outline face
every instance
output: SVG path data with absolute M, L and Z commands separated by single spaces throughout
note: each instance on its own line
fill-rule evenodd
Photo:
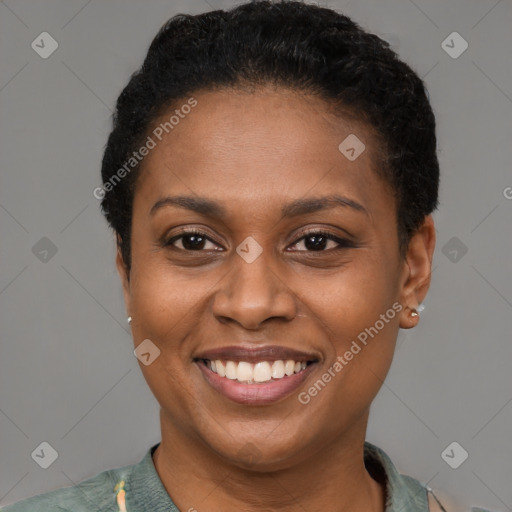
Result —
M 399 327 L 407 328 L 415 325 L 406 306 L 417 307 L 427 292 L 434 238 L 431 217 L 411 242 L 406 259 L 399 258 L 396 214 L 392 191 L 375 171 L 380 156 L 374 133 L 364 124 L 330 115 L 321 100 L 284 90 L 260 90 L 254 93 L 226 91 L 206 92 L 194 95 L 197 104 L 145 157 L 134 197 L 130 272 L 128 276 L 119 253 L 117 260 L 136 347 L 147 338 L 161 351 L 150 365 L 140 364 L 145 377 L 162 409 L 163 429 L 196 441 L 217 456 L 241 466 L 255 460 L 264 470 L 296 464 L 331 446 L 343 432 L 346 438 L 364 438 L 368 409 L 390 367 Z M 352 134 L 365 144 L 363 153 L 340 151 L 339 144 Z

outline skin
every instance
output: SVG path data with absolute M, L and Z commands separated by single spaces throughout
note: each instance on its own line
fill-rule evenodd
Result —
M 162 352 L 149 366 L 141 365 L 143 374 L 160 405 L 162 441 L 154 455 L 155 466 L 163 484 L 180 510 L 219 512 L 228 510 L 255 511 L 296 511 L 298 506 L 307 511 L 384 511 L 385 492 L 364 467 L 363 448 L 370 406 L 389 370 L 399 328 L 413 328 L 419 320 L 406 308 L 416 308 L 428 291 L 435 240 L 434 222 L 429 215 L 411 240 L 405 259 L 399 257 L 396 214 L 392 190 L 374 171 L 380 156 L 374 132 L 361 122 L 332 116 L 321 99 L 271 87 L 251 92 L 219 90 L 194 94 L 198 104 L 144 160 L 134 199 L 130 271 L 126 269 L 119 251 L 117 261 L 135 345 L 149 338 Z M 318 354 L 316 369 L 295 393 L 271 405 L 256 406 L 237 404 L 212 389 L 192 358 L 201 350 L 243 343 L 256 346 L 275 344 Z M 378 320 L 397 301 L 404 307 L 306 406 L 297 401 L 298 392 L 307 391 L 364 330 Z M 341 206 L 283 219 L 280 208 L 294 199 L 324 196 L 336 193 L 362 204 L 367 213 Z M 174 206 L 161 207 L 153 216 L 149 211 L 158 200 L 171 195 L 200 196 L 219 202 L 227 211 L 219 218 Z M 317 252 L 299 230 L 320 228 L 337 237 L 352 240 L 355 246 L 341 247 L 333 239 Z M 163 243 L 190 226 L 201 230 L 209 240 L 199 249 L 186 251 L 183 237 L 166 248 Z M 352 132 L 367 145 L 365 151 L 351 163 L 337 147 Z M 237 254 L 236 247 L 249 235 L 264 249 L 261 255 L 250 265 Z

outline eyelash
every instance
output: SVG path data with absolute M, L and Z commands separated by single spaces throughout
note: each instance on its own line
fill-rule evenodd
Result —
M 295 245 L 309 236 L 319 236 L 324 237 L 337 243 L 338 247 L 331 249 L 316 251 L 301 250 L 295 252 L 308 252 L 310 253 L 335 251 L 348 248 L 354 248 L 356 244 L 347 239 L 341 238 L 323 230 L 309 230 L 311 231 L 306 231 L 299 234 L 300 237 L 291 246 Z M 181 238 L 191 235 L 198 235 L 213 243 L 217 243 L 212 240 L 202 231 L 191 228 L 176 235 L 163 243 L 164 247 L 170 247 L 181 251 L 192 252 L 207 252 L 203 249 L 195 251 L 191 250 L 177 248 L 173 246 L 173 243 Z

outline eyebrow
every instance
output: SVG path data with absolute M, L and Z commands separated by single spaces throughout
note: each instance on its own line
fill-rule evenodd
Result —
M 282 217 L 293 217 L 311 213 L 336 207 L 341 207 L 350 208 L 356 211 L 369 215 L 365 207 L 353 200 L 343 196 L 336 195 L 299 199 L 293 201 L 285 205 L 281 211 Z M 227 213 L 224 207 L 214 201 L 202 197 L 186 196 L 168 196 L 157 201 L 150 210 L 150 215 L 153 216 L 159 210 L 167 206 L 174 206 L 190 210 L 206 216 L 219 217 L 225 217 Z

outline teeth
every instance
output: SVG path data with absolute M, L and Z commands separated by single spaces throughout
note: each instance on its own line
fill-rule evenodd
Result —
M 225 369 L 225 365 L 219 360 L 215 360 L 215 363 L 216 369 L 210 368 L 213 370 L 212 371 L 216 372 L 219 376 L 224 377 L 225 377 L 226 374 Z
M 285 374 L 288 376 L 292 375 L 294 373 L 295 369 L 295 362 L 292 360 L 287 360 L 285 364 Z
M 284 377 L 285 373 L 285 366 L 283 361 L 280 360 L 276 361 L 272 364 L 272 377 L 276 379 Z
M 256 382 L 265 382 L 270 381 L 272 377 L 270 364 L 267 362 L 258 362 L 254 367 L 254 376 L 253 380 Z
M 234 380 L 237 378 L 237 365 L 235 362 L 231 361 L 227 361 L 226 366 L 225 376 L 229 379 Z
M 259 383 L 268 382 L 274 379 L 278 379 L 298 373 L 307 367 L 307 363 L 290 360 L 285 361 L 279 360 L 272 362 L 263 361 L 253 364 L 243 361 L 239 362 L 215 360 L 216 361 L 206 361 L 207 367 L 221 377 L 223 377 L 240 382 L 249 383 Z
M 236 370 L 237 380 L 240 382 L 246 381 L 253 380 L 253 372 L 254 374 L 253 366 L 252 364 L 245 362 L 240 362 L 238 365 L 237 372 Z

